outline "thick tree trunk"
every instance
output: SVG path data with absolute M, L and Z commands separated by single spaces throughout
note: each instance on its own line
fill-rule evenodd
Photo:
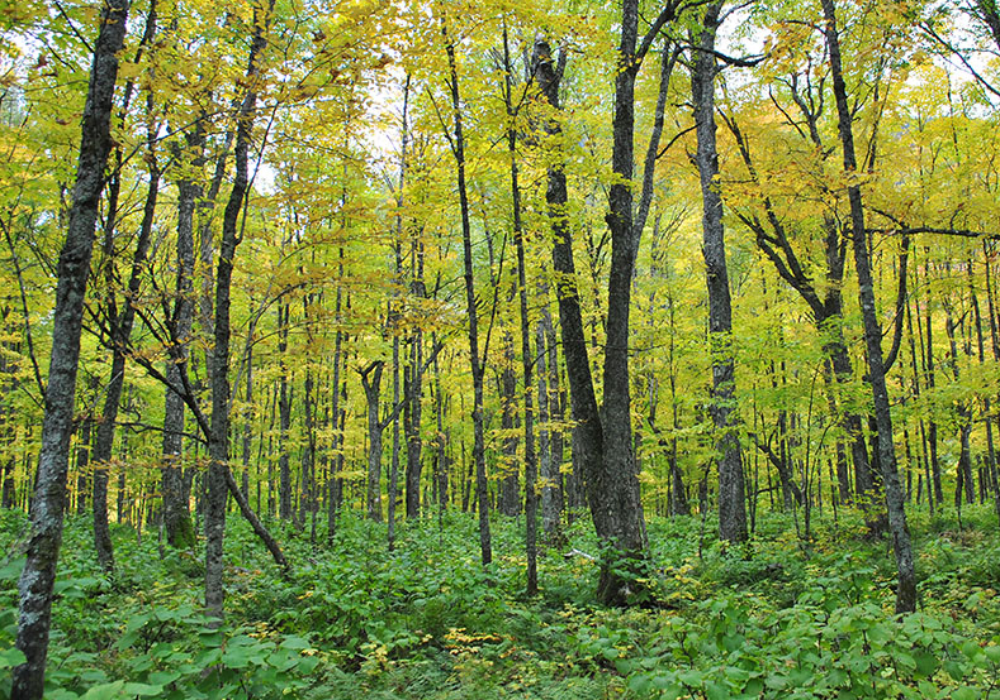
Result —
M 709 302 L 709 339 L 713 375 L 711 412 L 716 432 L 715 444 L 719 478 L 719 534 L 721 539 L 742 543 L 748 537 L 741 450 L 736 428 L 737 417 L 733 405 L 735 395 L 734 354 L 732 343 L 732 315 L 722 220 L 723 206 L 718 183 L 719 169 L 716 148 L 714 86 L 716 67 L 714 48 L 722 2 L 717 0 L 708 6 L 694 52 L 692 74 L 692 88 L 698 146 L 696 158 L 700 176 L 703 202 L 703 254 L 705 259 Z
M 609 271 L 606 334 L 603 373 L 603 402 L 601 410 L 603 438 L 601 467 L 598 474 L 588 476 L 587 490 L 597 534 L 621 554 L 627 574 L 622 574 L 622 562 L 603 561 L 598 597 L 607 604 L 627 603 L 635 563 L 646 555 L 647 544 L 633 441 L 629 363 L 629 338 L 632 283 L 639 233 L 633 224 L 633 196 L 635 79 L 643 57 L 637 53 L 639 9 L 637 0 L 625 0 L 622 9 L 622 24 L 615 89 L 612 166 L 616 177 L 609 190 L 609 210 L 605 218 L 611 235 L 611 266 Z
M 916 581 L 912 547 L 905 514 L 904 500 L 895 458 L 891 412 L 886 384 L 881 343 L 882 336 L 877 314 L 876 303 L 864 222 L 864 214 L 860 187 L 855 183 L 847 188 L 850 205 L 854 253 L 859 285 L 859 300 L 862 312 L 868 360 L 868 367 L 878 433 L 878 453 L 880 469 L 885 490 L 889 521 L 897 567 L 896 612 L 901 613 L 913 612 L 916 608 Z M 852 118 L 842 68 L 839 37 L 833 0 L 821 0 L 825 22 L 825 32 L 838 116 L 839 133 L 843 150 L 843 167 L 848 176 L 853 176 L 857 169 L 852 126 Z
M 66 239 L 59 259 L 48 385 L 45 396 L 45 413 L 35 492 L 31 509 L 31 535 L 27 548 L 27 558 L 18 584 L 19 612 L 16 646 L 26 657 L 26 662 L 14 668 L 11 697 L 21 700 L 35 700 L 42 697 L 51 618 L 52 593 L 62 535 L 67 486 L 68 461 L 80 343 L 84 295 L 87 283 L 100 195 L 104 182 L 104 172 L 111 147 L 110 126 L 114 89 L 118 71 L 117 55 L 123 46 L 129 5 L 127 0 L 107 0 L 102 7 L 82 126 L 82 136 Z

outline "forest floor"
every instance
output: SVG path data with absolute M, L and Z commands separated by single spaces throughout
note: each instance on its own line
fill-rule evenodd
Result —
M 399 524 L 395 551 L 387 551 L 385 527 L 345 514 L 331 546 L 310 543 L 308 534 L 276 528 L 295 572 L 283 579 L 247 526 L 231 513 L 227 541 L 227 618 L 221 630 L 212 630 L 200 613 L 203 573 L 201 553 L 164 551 L 154 531 L 139 538 L 127 525 L 113 530 L 118 568 L 113 580 L 98 574 L 87 520 L 70 518 L 63 544 L 45 698 L 272 698 L 412 700 L 630 698 L 945 698 L 965 700 L 1000 697 L 1000 535 L 990 506 L 966 507 L 960 528 L 954 511 L 934 517 L 911 511 L 920 582 L 920 611 L 900 619 L 893 615 L 894 562 L 886 540 L 870 540 L 859 513 L 842 510 L 815 518 L 811 543 L 804 545 L 791 514 L 762 514 L 749 547 L 726 550 L 714 539 L 712 518 L 651 519 L 651 565 L 643 587 L 647 598 L 629 609 L 602 609 L 593 598 L 598 564 L 572 551 L 600 554 L 586 516 L 568 529 L 566 547 L 542 549 L 539 564 L 540 595 L 524 596 L 523 520 L 493 520 L 495 562 L 485 570 L 479 563 L 476 525 L 472 515 L 452 513 Z M 8 668 L 20 658 L 12 648 L 16 625 L 16 587 L 27 520 L 21 513 L 0 513 L 0 549 L 12 553 L 0 562 L 0 700 L 9 697 Z

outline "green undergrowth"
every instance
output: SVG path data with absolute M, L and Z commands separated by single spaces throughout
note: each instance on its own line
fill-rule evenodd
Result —
M 763 515 L 755 539 L 745 546 L 725 547 L 711 538 L 715 523 L 690 517 L 649 522 L 650 560 L 635 582 L 633 607 L 604 609 L 593 599 L 600 549 L 584 516 L 567 530 L 567 546 L 542 549 L 539 563 L 540 595 L 524 596 L 523 520 L 494 520 L 494 563 L 481 567 L 475 517 L 455 513 L 399 525 L 395 551 L 387 551 L 385 527 L 346 514 L 332 542 L 310 543 L 307 535 L 275 526 L 295 573 L 283 579 L 247 526 L 233 515 L 227 537 L 227 618 L 221 629 L 212 629 L 200 612 L 203 567 L 199 553 L 170 551 L 150 532 L 140 540 L 126 526 L 114 529 L 117 569 L 113 579 L 98 573 L 87 520 L 68 520 L 57 586 L 45 698 L 346 698 L 445 700 L 465 698 L 709 698 L 1000 698 L 1000 541 L 995 514 L 985 507 L 964 509 L 961 528 L 954 516 L 911 515 L 922 599 L 919 612 L 900 619 L 893 615 L 894 561 L 886 540 L 872 539 L 860 514 L 843 510 L 814 520 L 811 541 L 803 541 L 790 514 Z M 0 562 L 0 700 L 9 697 L 9 669 L 22 659 L 12 645 L 16 629 L 16 588 L 27 521 L 21 514 L 0 512 L 0 546 L 11 554 Z

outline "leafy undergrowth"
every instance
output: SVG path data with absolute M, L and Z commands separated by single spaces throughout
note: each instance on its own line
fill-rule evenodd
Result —
M 47 677 L 46 698 L 349 698 L 443 700 L 494 698 L 572 699 L 577 698 L 1000 698 L 1000 538 L 989 508 L 963 512 L 963 529 L 953 519 L 914 514 L 922 610 L 899 620 L 893 614 L 893 559 L 885 541 L 871 541 L 859 515 L 841 510 L 837 521 L 820 519 L 809 547 L 802 546 L 791 517 L 775 513 L 760 520 L 757 537 L 749 546 L 728 549 L 708 538 L 699 551 L 700 520 L 683 518 L 650 522 L 651 564 L 635 588 L 643 597 L 627 610 L 601 608 L 593 598 L 597 564 L 576 552 L 600 551 L 584 517 L 569 529 L 566 549 L 543 549 L 540 561 L 541 595 L 530 600 L 523 595 L 524 562 L 520 541 L 523 520 L 494 522 L 495 563 L 480 567 L 475 518 L 458 514 L 401 525 L 395 552 L 387 552 L 384 527 L 346 516 L 331 546 L 314 546 L 292 529 L 279 533 L 296 573 L 283 580 L 243 523 L 232 517 L 227 542 L 227 618 L 222 630 L 212 630 L 199 612 L 203 567 L 196 553 L 164 551 L 153 535 L 138 541 L 127 527 L 114 531 L 118 572 L 112 581 L 97 573 L 86 520 L 70 520 L 64 540 Z M 0 564 L 0 699 L 9 696 L 9 668 L 21 659 L 13 647 L 20 544 L 28 527 L 23 515 L 0 512 L 0 547 L 14 553 Z

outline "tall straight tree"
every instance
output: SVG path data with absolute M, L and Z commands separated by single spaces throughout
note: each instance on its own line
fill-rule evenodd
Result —
M 146 161 L 149 165 L 149 183 L 123 306 L 119 312 L 114 290 L 115 214 L 110 216 L 105 228 L 104 263 L 108 297 L 105 313 L 106 333 L 110 341 L 112 354 L 111 370 L 105 393 L 105 400 L 97 432 L 92 458 L 95 463 L 93 508 L 95 547 L 101 567 L 110 574 L 114 568 L 113 551 L 109 528 L 107 505 L 107 466 L 112 458 L 116 421 L 124 387 L 127 349 L 135 319 L 136 304 L 151 242 L 161 175 L 156 152 L 158 126 L 155 122 L 153 95 L 147 93 L 147 125 Z M 155 1 L 147 13 L 146 24 L 138 55 L 152 42 L 156 31 L 157 15 Z M 116 192 L 120 184 L 122 162 L 119 155 L 113 183 Z M 131 80 L 126 88 L 126 110 L 129 95 L 134 84 Z
M 460 206 L 463 243 L 463 269 L 465 286 L 470 363 L 474 390 L 473 407 L 473 423 L 474 433 L 473 456 L 476 473 L 476 499 L 478 506 L 481 562 L 486 565 L 492 562 L 492 548 L 489 517 L 488 487 L 486 474 L 484 422 L 484 368 L 479 352 L 478 312 L 474 280 L 471 220 L 466 179 L 466 160 L 462 113 L 455 48 L 448 31 L 447 18 L 440 16 L 441 30 L 449 67 L 448 82 L 452 105 L 454 134 L 449 134 L 449 140 L 456 163 L 456 175 Z
M 877 428 L 878 461 L 885 489 L 889 523 L 897 567 L 896 611 L 901 614 L 916 610 L 916 582 L 912 546 L 906 519 L 903 494 L 896 463 L 891 413 L 886 382 L 881 343 L 882 333 L 878 319 L 871 264 L 866 235 L 861 187 L 853 178 L 848 188 L 853 248 L 859 287 L 859 302 L 862 313 L 870 382 Z M 837 111 L 844 172 L 852 179 L 858 171 L 852 123 L 853 119 L 843 73 L 840 39 L 834 0 L 821 0 L 825 23 L 824 28 Z
M 629 365 L 629 319 L 636 254 L 651 195 L 653 158 L 647 158 L 638 210 L 634 211 L 634 182 L 635 82 L 643 61 L 665 25 L 676 17 L 679 5 L 669 1 L 661 10 L 639 41 L 639 0 L 623 0 L 615 86 L 612 165 L 615 177 L 609 191 L 609 208 L 606 219 L 611 240 L 611 263 L 609 279 L 605 351 L 603 367 L 604 393 L 602 410 L 598 411 L 576 286 L 570 227 L 566 215 L 566 176 L 559 164 L 549 168 L 547 198 L 554 238 L 553 267 L 563 280 L 558 291 L 562 337 L 574 422 L 574 457 L 581 462 L 588 502 L 597 534 L 616 554 L 602 562 L 597 596 L 606 604 L 625 605 L 631 590 L 629 568 L 634 569 L 646 553 L 647 543 L 633 443 Z M 558 92 L 561 74 L 552 63 L 549 47 L 541 42 L 535 48 L 534 72 L 541 93 L 551 106 L 558 109 Z M 655 128 L 649 151 L 655 154 L 659 131 Z M 559 132 L 559 125 L 551 122 L 545 129 L 553 135 Z M 663 70 L 660 79 L 669 79 L 669 70 Z
M 705 261 L 709 303 L 709 340 L 713 375 L 711 412 L 716 431 L 715 444 L 719 478 L 719 538 L 733 542 L 744 542 L 748 536 L 740 440 L 734 430 L 735 416 L 733 404 L 735 394 L 734 359 L 732 343 L 732 313 L 724 237 L 722 197 L 718 187 L 719 171 L 716 137 L 714 82 L 717 70 L 715 42 L 723 1 L 717 0 L 706 7 L 699 33 L 693 43 L 691 81 L 697 139 L 696 161 L 699 172 L 702 196 L 703 253 Z
M 162 442 L 163 458 L 162 493 L 164 530 L 169 545 L 176 548 L 189 548 L 195 545 L 195 537 L 181 463 L 185 422 L 184 396 L 175 388 L 181 386 L 180 363 L 187 362 L 194 316 L 193 292 L 194 258 L 194 216 L 197 202 L 203 193 L 203 188 L 195 175 L 185 175 L 178 183 L 177 222 L 177 260 L 176 293 L 169 330 L 177 359 L 168 359 L 165 375 L 168 382 L 165 399 L 163 438 Z M 185 136 L 187 147 L 192 153 L 192 170 L 204 164 L 204 114 Z
M 248 160 L 256 109 L 258 82 L 260 78 L 260 63 L 267 44 L 266 32 L 273 14 L 274 0 L 265 7 L 254 7 L 252 34 L 245 81 L 246 89 L 238 111 L 235 147 L 235 175 L 229 199 L 224 212 L 218 264 L 216 270 L 216 284 L 211 383 L 212 409 L 209 443 L 208 491 L 205 509 L 206 564 L 205 585 L 205 604 L 208 615 L 222 619 L 224 607 L 223 570 L 223 546 L 226 516 L 226 499 L 232 477 L 228 467 L 229 452 L 230 402 L 229 365 L 231 287 L 235 253 L 240 240 L 239 219 L 249 187 Z M 233 496 L 239 498 L 236 487 Z
M 88 278 L 100 196 L 104 185 L 104 173 L 111 147 L 110 122 L 119 64 L 117 54 L 123 48 L 129 0 L 106 0 L 102 4 L 82 124 L 82 135 L 66 238 L 59 260 L 48 383 L 45 395 L 45 414 L 34 497 L 31 510 L 31 532 L 25 565 L 19 580 L 19 616 L 16 646 L 27 659 L 13 670 L 12 697 L 25 700 L 42 698 L 51 619 L 52 594 L 62 536 L 67 490 L 68 462 L 80 344 L 84 295 Z

